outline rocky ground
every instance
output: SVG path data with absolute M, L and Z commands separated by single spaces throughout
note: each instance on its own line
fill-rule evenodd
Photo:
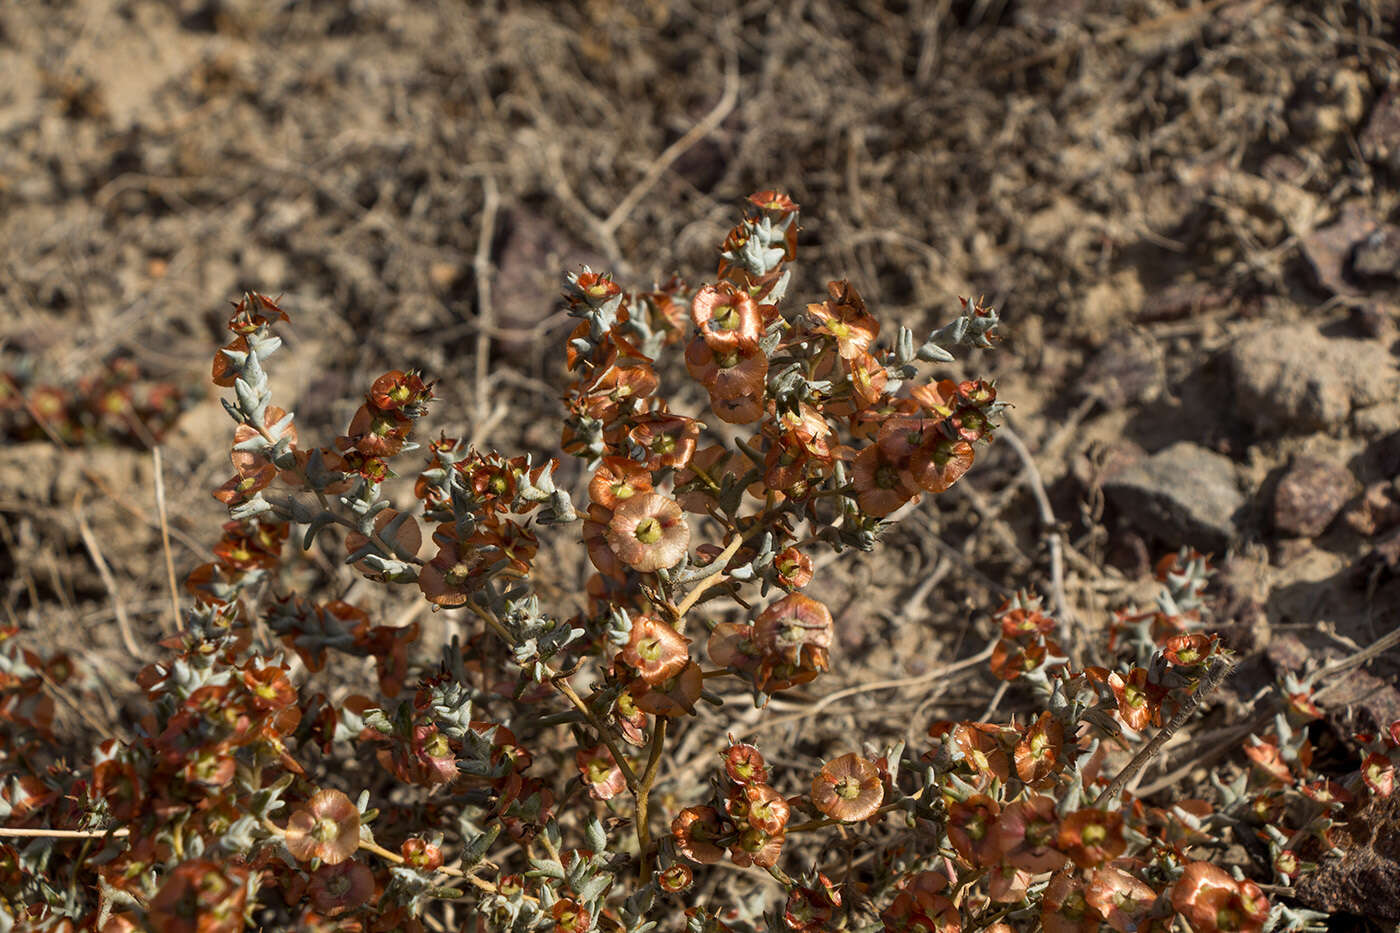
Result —
M 1185 545 L 1216 556 L 1215 625 L 1246 660 L 1212 715 L 1215 726 L 1279 672 L 1352 656 L 1400 624 L 1400 225 L 1400 73 L 1395 42 L 1400 10 L 1391 0 L 1121 0 L 1043 4 L 1005 0 L 768 4 L 594 0 L 571 7 L 513 0 L 491 3 L 78 0 L 0 7 L 0 362 L 21 387 L 72 386 L 121 356 L 148 378 L 202 387 L 228 301 L 246 287 L 281 296 L 296 323 L 273 384 L 308 435 L 338 433 L 370 380 L 384 369 L 418 367 L 440 381 L 433 427 L 511 452 L 549 452 L 557 440 L 561 341 L 569 326 L 556 302 L 560 274 L 585 262 L 643 286 L 674 273 L 701 282 L 743 195 L 762 187 L 784 187 L 804 207 L 797 300 L 820 295 L 828 278 L 850 277 L 884 319 L 926 328 L 951 316 L 959 295 L 984 295 L 1006 319 L 1004 342 L 953 371 L 995 376 L 1031 469 L 1010 442 L 996 443 L 964 482 L 889 535 L 883 555 L 832 563 L 819 590 L 837 612 L 841 648 L 830 689 L 919 674 L 989 638 L 988 611 L 1016 587 L 1052 588 L 1048 541 L 1060 537 L 1076 650 L 1095 658 L 1112 611 L 1151 599 L 1153 561 Z M 0 460 L 0 600 L 22 639 L 70 651 L 86 673 L 62 719 L 76 737 L 137 710 L 130 678 L 169 619 L 151 455 L 141 437 L 124 446 L 29 439 L 14 412 Z M 207 493 L 227 476 L 227 421 L 212 394 L 196 394 L 163 439 L 161 464 L 178 573 L 202 561 L 222 509 Z M 873 692 L 763 736 L 798 760 L 815 760 L 832 736 L 897 734 L 909 716 L 977 717 L 996 688 L 989 677 L 958 698 Z M 1344 748 L 1351 732 L 1400 719 L 1397 653 L 1346 669 L 1318 737 Z M 363 596 L 387 620 L 414 616 L 413 594 L 382 598 L 321 557 L 304 569 L 325 591 Z M 560 551 L 557 584 L 576 591 L 584 572 L 579 553 Z M 745 724 L 718 720 L 695 727 L 688 753 Z M 1327 888 L 1316 903 L 1363 914 L 1373 905 Z

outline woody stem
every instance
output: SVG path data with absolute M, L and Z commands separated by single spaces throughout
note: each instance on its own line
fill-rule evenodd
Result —
M 649 881 L 651 874 L 651 861 L 648 856 L 651 843 L 651 837 L 649 823 L 649 795 L 656 778 L 660 763 L 669 721 L 666 717 L 657 717 L 652 733 L 647 762 L 642 777 L 635 794 L 636 800 L 636 811 L 635 818 L 640 860 L 639 873 L 642 883 Z

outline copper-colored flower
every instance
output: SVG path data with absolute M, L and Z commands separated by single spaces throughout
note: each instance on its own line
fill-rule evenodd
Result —
M 823 652 L 830 647 L 833 637 L 833 621 L 829 609 L 822 603 L 801 593 L 790 593 L 771 605 L 756 618 L 753 625 L 755 643 L 762 652 L 795 661 L 806 647 L 819 649 Z
M 282 523 L 265 523 L 231 521 L 224 525 L 224 534 L 213 549 L 217 562 L 224 568 L 236 571 L 244 571 L 261 568 L 266 569 L 276 566 L 280 559 L 281 550 L 289 531 L 289 525 Z
M 397 409 L 381 409 L 367 404 L 361 406 L 352 417 L 345 435 L 337 438 L 336 446 L 343 453 L 353 450 L 367 457 L 376 458 L 392 457 L 402 450 L 414 426 L 413 421 Z
M 605 457 L 589 484 L 590 499 L 608 509 L 614 509 L 622 502 L 641 494 L 651 492 L 653 487 L 651 473 L 641 463 L 624 457 Z
M 807 313 L 818 323 L 815 332 L 833 338 L 841 357 L 849 359 L 867 351 L 879 334 L 879 322 L 867 312 L 863 301 L 853 287 L 846 281 L 834 281 L 827 284 L 832 297 L 823 303 L 807 305 Z
M 724 832 L 718 812 L 712 807 L 700 806 L 683 809 L 672 822 L 672 834 L 678 850 L 688 859 L 701 864 L 713 864 L 723 859 L 724 851 L 716 842 Z
M 1121 855 L 1126 847 L 1126 842 L 1123 832 L 1123 818 L 1120 812 L 1088 808 L 1071 813 L 1062 822 L 1056 846 L 1068 855 L 1080 868 L 1092 868 L 1103 864 Z
M 659 378 L 650 363 L 644 359 L 621 359 L 613 364 L 600 368 L 588 384 L 582 387 L 583 403 L 591 416 L 605 422 L 611 422 L 641 408 L 643 402 L 654 394 L 659 385 Z
M 784 443 L 798 448 L 811 457 L 823 461 L 828 461 L 839 453 L 839 439 L 820 409 L 802 402 L 795 411 L 784 411 L 777 414 L 774 423 L 774 427 Z
M 851 480 L 860 509 L 867 514 L 876 517 L 887 516 L 918 495 L 918 490 L 905 483 L 899 464 L 889 459 L 876 444 L 870 444 L 857 454 L 851 466 Z
M 653 471 L 665 468 L 681 469 L 688 464 L 695 451 L 699 435 L 700 424 L 694 419 L 661 411 L 655 411 L 633 417 L 627 436 L 629 442 L 644 453 L 646 467 Z
M 1045 933 L 1097 933 L 1101 926 L 1100 918 L 1087 904 L 1081 883 L 1069 872 L 1057 872 L 1050 880 L 1042 897 L 1040 916 L 1042 927 Z
M 1173 636 L 1167 639 L 1163 646 L 1164 655 L 1173 664 L 1189 668 L 1198 666 L 1213 654 L 1216 646 L 1216 639 L 1212 636 L 1199 633 L 1192 633 Z
M 761 754 L 755 746 L 745 743 L 736 743 L 729 746 L 723 755 L 726 773 L 730 780 L 739 785 L 754 783 L 766 783 L 768 779 L 768 770 Z
M 238 506 L 252 499 L 257 493 L 266 488 L 277 475 L 277 469 L 270 463 L 265 463 L 245 475 L 236 475 L 228 480 L 212 493 L 214 498 L 230 507 Z
M 907 463 L 929 444 L 935 440 L 944 436 L 940 421 L 920 414 L 912 415 L 894 415 L 887 418 L 880 424 L 876 436 L 876 442 L 889 460 L 895 463 Z
M 424 384 L 419 373 L 415 371 L 405 372 L 398 370 L 393 370 L 377 378 L 372 385 L 368 398 L 373 405 L 380 409 L 387 410 L 410 409 L 423 404 L 432 398 L 431 385 Z
M 774 559 L 773 565 L 779 584 L 791 590 L 796 590 L 806 586 L 813 577 L 813 564 L 810 557 L 794 547 L 788 547 L 781 551 Z
M 236 770 L 236 761 L 227 751 L 217 746 L 199 753 L 188 761 L 183 770 L 183 775 L 187 781 L 210 788 L 225 787 L 234 777 Z
M 702 338 L 714 348 L 730 348 L 742 341 L 754 343 L 762 336 L 762 319 L 756 303 L 747 293 L 728 282 L 721 282 L 715 285 L 706 285 L 697 292 L 692 302 L 691 317 Z
M 735 399 L 746 396 L 757 396 L 761 400 L 768 369 L 768 359 L 756 341 L 746 340 L 717 346 L 698 336 L 687 345 L 685 356 L 686 367 L 691 376 L 706 389 L 714 399 Z
M 611 799 L 626 788 L 625 776 L 605 744 L 589 749 L 580 748 L 576 753 L 576 763 L 583 781 L 593 798 L 603 800 Z
M 1262 774 L 1272 781 L 1287 784 L 1292 782 L 1292 773 L 1288 765 L 1283 759 L 1275 737 L 1270 736 L 1262 740 L 1250 735 L 1249 743 L 1243 747 L 1244 753 Z
M 770 835 L 781 832 L 786 825 L 790 815 L 790 807 L 784 798 L 770 785 L 763 783 L 750 783 L 741 786 L 741 792 L 746 805 L 746 818 L 748 825 Z
M 1154 702 L 1151 685 L 1147 681 L 1148 671 L 1139 667 L 1134 667 L 1126 678 L 1116 671 L 1109 675 L 1108 682 L 1116 698 L 1118 716 L 1127 727 L 1140 733 L 1155 721 L 1160 719 L 1160 701 Z
M 695 714 L 695 703 L 699 700 L 703 687 L 703 675 L 698 664 L 688 661 L 677 675 L 654 686 L 648 684 L 640 678 L 630 684 L 629 689 L 634 695 L 637 708 L 651 714 L 672 718 Z
M 1170 897 L 1173 908 L 1188 920 L 1196 933 L 1222 933 L 1226 931 L 1253 933 L 1260 930 L 1269 913 L 1268 901 L 1253 882 L 1238 882 L 1224 870 L 1208 862 L 1197 861 L 1189 863 L 1171 890 Z
M 690 531 L 680 507 L 674 500 L 658 493 L 651 492 L 634 497 L 622 503 L 615 509 L 606 533 L 608 546 L 623 563 L 638 571 L 649 572 L 674 566 L 684 557 L 689 543 Z
M 990 867 L 1000 860 L 999 838 L 995 831 L 1000 809 L 995 800 L 984 794 L 975 794 L 962 801 L 954 800 L 948 806 L 946 825 L 947 835 L 955 850 L 970 863 L 979 867 Z
M 417 582 L 425 597 L 432 603 L 447 607 L 463 605 L 480 584 L 482 574 L 489 562 L 488 558 L 469 546 L 465 547 L 458 541 L 454 527 L 446 526 L 433 533 L 433 540 L 439 547 L 437 554 L 420 569 Z
M 153 933 L 234 933 L 244 928 L 243 916 L 248 894 L 248 870 L 204 859 L 183 862 L 169 873 L 157 893 L 150 901 L 146 921 Z
M 1008 749 L 1010 733 L 996 724 L 964 722 L 955 725 L 950 732 L 956 751 L 973 771 L 986 782 L 993 778 L 1005 781 L 1009 778 L 1011 764 Z
M 751 395 L 741 395 L 731 398 L 722 398 L 714 395 L 710 396 L 710 408 L 720 420 L 730 424 L 751 424 L 761 419 L 766 409 L 766 403 L 762 395 L 755 394 Z
M 1340 805 L 1352 802 L 1354 797 L 1346 788 L 1334 781 L 1322 779 L 1305 782 L 1299 789 L 1304 796 L 1320 804 L 1326 805 L 1331 809 L 1338 809 Z M 1302 762 L 1300 754 L 1300 763 L 1305 770 L 1308 764 Z M 1308 749 L 1306 743 L 1303 748 Z
M 883 802 L 884 790 L 878 769 L 871 762 L 851 752 L 827 762 L 812 781 L 810 798 L 817 809 L 829 817 L 846 822 L 856 822 L 870 818 Z
M 312 876 L 307 888 L 307 895 L 314 909 L 330 918 L 365 904 L 373 894 L 375 889 L 374 875 L 369 868 L 357 861 L 352 860 L 334 864 L 323 864 Z
M 740 670 L 751 670 L 756 667 L 760 652 L 755 640 L 753 625 L 728 622 L 721 622 L 711 631 L 707 644 L 707 651 L 713 663 L 720 667 L 733 667 Z
M 994 647 L 989 667 L 994 676 L 1006 681 L 1015 680 L 1024 674 L 1035 670 L 1043 664 L 1048 656 L 1049 650 L 1046 641 L 1042 639 L 1015 639 L 1003 637 L 998 640 Z
M 753 625 L 752 644 L 759 654 L 757 666 L 753 669 L 756 687 L 770 694 L 814 679 L 820 673 L 829 669 L 828 648 L 833 637 L 830 613 L 824 605 L 799 593 L 791 593 L 760 614 Z M 716 633 L 712 633 L 710 648 L 714 657 Z M 735 645 L 743 652 L 742 645 Z
M 1084 892 L 1085 901 L 1115 930 L 1125 933 L 1136 930 L 1145 913 L 1156 900 L 1157 894 L 1149 885 L 1131 874 L 1111 866 L 1102 866 L 1094 871 Z
M 410 837 L 401 844 L 400 853 L 404 859 L 406 864 L 421 871 L 434 871 L 443 864 L 443 854 L 440 847 L 420 837 Z
M 262 294 L 255 292 L 247 292 L 237 302 L 233 302 L 234 311 L 230 318 L 227 326 L 231 332 L 242 335 L 254 333 L 259 327 L 277 322 L 289 322 L 290 318 L 273 300 Z
M 950 438 L 939 432 L 931 432 L 923 447 L 910 458 L 908 474 L 913 483 L 920 488 L 932 493 L 939 493 L 948 489 L 969 470 L 973 463 L 975 455 L 972 445 L 965 440 Z
M 683 893 L 690 888 L 693 882 L 693 870 L 688 866 L 681 863 L 676 863 L 661 871 L 656 877 L 657 885 L 665 892 L 671 894 Z
M 648 721 L 646 713 L 637 707 L 635 698 L 630 690 L 624 690 L 618 697 L 613 709 L 613 723 L 624 740 L 633 745 L 643 745 L 646 741 L 645 731 Z
M 1388 797 L 1394 792 L 1396 780 L 1394 765 L 1390 758 L 1377 752 L 1371 752 L 1362 763 L 1361 772 L 1363 781 L 1373 794 L 1379 797 Z
M 551 915 L 555 922 L 554 933 L 587 933 L 592 927 L 590 912 L 573 898 L 563 898 L 555 902 L 551 910 Z
M 998 846 L 1005 860 L 1015 867 L 1037 873 L 1057 870 L 1065 864 L 1067 856 L 1055 847 L 1059 827 L 1053 799 L 1045 795 L 1015 801 L 1007 805 L 999 816 L 995 829 Z
M 881 403 L 884 399 L 889 376 L 883 364 L 871 354 L 861 351 L 852 358 L 845 360 L 847 376 L 851 391 L 851 403 L 862 407 L 868 407 Z
M 352 801 L 341 791 L 326 789 L 317 792 L 306 804 L 290 816 L 283 840 L 294 858 L 303 861 L 318 859 L 326 864 L 334 865 L 346 860 L 358 849 L 360 840 L 360 813 Z
M 620 658 L 639 673 L 649 685 L 657 685 L 677 675 L 690 660 L 688 650 L 689 639 L 682 636 L 670 625 L 652 616 L 639 616 L 633 619 L 629 642 L 619 653 Z
M 825 875 L 819 873 L 814 886 L 796 885 L 791 889 L 784 908 L 783 919 L 785 925 L 796 933 L 818 933 L 825 930 L 834 910 L 841 906 L 842 900 L 839 888 Z
M 1001 864 L 990 866 L 987 879 L 987 892 L 992 901 L 1000 903 L 1019 903 L 1025 899 L 1032 877 L 1030 872 L 1009 864 Z
M 274 711 L 283 709 L 297 700 L 297 689 L 290 683 L 285 668 L 274 666 L 263 668 L 250 667 L 242 672 L 243 681 L 251 696 L 254 707 L 261 710 Z
M 739 837 L 730 849 L 731 861 L 741 867 L 754 866 L 769 868 L 775 865 L 785 840 L 785 833 L 781 831 L 771 834 L 751 826 L 739 832 Z
M 613 511 L 597 503 L 591 503 L 582 524 L 581 537 L 590 560 L 601 575 L 617 583 L 622 583 L 626 581 L 627 568 L 608 544 L 608 528 L 613 516 Z
M 879 915 L 888 933 L 961 933 L 961 914 L 951 898 L 944 894 L 949 882 L 944 874 L 932 871 L 922 871 L 909 878 L 903 890 L 898 892 L 890 905 Z
M 1017 744 L 1014 755 L 1015 766 L 1018 777 L 1027 784 L 1034 786 L 1045 780 L 1059 765 L 1064 740 L 1062 723 L 1047 711 L 1041 713 L 1022 739 Z
M 215 385 L 225 388 L 233 388 L 238 377 L 238 369 L 230 358 L 224 351 L 229 351 L 239 354 L 246 354 L 250 351 L 246 336 L 238 336 L 234 340 L 217 351 L 214 357 L 212 365 L 211 378 Z
M 781 214 L 789 214 L 798 211 L 798 206 L 787 194 L 771 189 L 766 189 L 750 195 L 747 199 L 750 203 L 763 209 Z

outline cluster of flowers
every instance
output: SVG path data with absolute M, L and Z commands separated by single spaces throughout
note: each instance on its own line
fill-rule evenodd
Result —
M 162 441 L 181 413 L 194 401 L 193 396 L 174 383 L 149 380 L 135 361 L 119 356 L 102 365 L 93 375 L 85 376 L 71 387 L 35 382 L 12 373 L 0 372 L 0 438 L 14 443 L 49 439 L 65 445 L 110 444 L 146 449 Z
M 682 786 L 665 815 L 650 800 L 664 761 L 702 702 L 725 704 L 715 684 L 738 684 L 758 705 L 829 670 L 836 619 L 808 593 L 816 547 L 867 549 L 899 509 L 955 483 L 993 432 L 998 403 L 991 384 L 921 378 L 918 364 L 952 359 L 945 346 L 989 346 L 997 314 L 975 302 L 920 344 L 903 328 L 882 348 L 878 323 L 848 282 L 832 282 L 827 299 L 791 313 L 783 304 L 797 247 L 797 207 L 782 193 L 760 192 L 723 243 L 716 281 L 691 293 L 680 280 L 633 295 L 591 270 L 567 277 L 566 298 L 579 322 L 569 338 L 564 450 L 586 461 L 588 505 L 581 515 L 554 481 L 557 462 L 505 457 L 444 436 L 431 443 L 409 507 L 397 508 L 384 491 L 434 393 L 417 373 L 389 372 L 374 382 L 345 433 L 323 448 L 302 445 L 290 414 L 272 404 L 264 366 L 289 315 L 256 293 L 237 304 L 212 377 L 231 391 L 233 477 L 213 493 L 230 511 L 212 560 L 191 572 L 182 630 L 139 678 L 150 705 L 133 740 L 105 740 L 85 768 L 57 767 L 49 687 L 74 677 L 66 658 L 42 659 L 0 636 L 0 818 L 36 832 L 32 842 L 0 846 L 0 912 L 25 928 L 233 932 L 255 917 L 265 929 L 419 930 L 440 901 L 467 904 L 480 929 L 647 932 L 682 904 L 689 933 L 747 929 L 728 902 L 696 903 L 695 873 L 723 859 L 774 877 L 785 895 L 767 930 L 1005 930 L 1039 923 L 1049 930 L 1246 930 L 1306 926 L 1310 916 L 1267 899 L 1258 884 L 1198 856 L 1227 832 L 1251 828 L 1284 886 L 1324 855 L 1348 802 L 1392 794 L 1400 725 L 1367 740 L 1368 755 L 1354 776 L 1318 782 L 1302 723 L 1317 710 L 1310 683 L 1288 681 L 1274 731 L 1252 741 L 1249 770 L 1205 799 L 1153 807 L 1129 793 L 1136 761 L 1179 726 L 1231 665 L 1217 640 L 1201 632 L 1207 564 L 1190 553 L 1164 564 L 1157 611 L 1119 617 L 1114 643 L 1122 664 L 1073 669 L 1039 600 L 1020 595 L 1000 610 L 990 673 L 1036 702 L 1024 721 L 935 723 L 925 752 L 865 748 L 832 757 L 814 774 L 778 774 L 753 745 L 730 740 L 710 795 Z M 359 606 L 298 595 L 281 569 L 287 541 L 309 549 L 339 527 L 341 557 L 371 583 L 404 586 L 465 629 L 428 657 L 421 624 L 377 625 Z M 594 569 L 574 617 L 549 615 L 532 587 L 542 529 L 572 523 Z M 377 682 L 356 693 L 329 682 L 341 658 L 375 658 Z M 659 362 L 668 347 L 683 352 L 691 390 L 662 397 Z M 792 839 L 840 832 L 843 870 Z M 722 432 L 676 409 L 703 395 Z
M 740 867 L 752 865 L 770 869 L 777 865 L 793 807 L 804 804 L 826 817 L 792 827 L 793 833 L 809 831 L 837 823 L 876 820 L 890 779 L 883 758 L 873 763 L 852 752 L 828 762 L 813 779 L 809 796 L 786 801 L 768 782 L 769 770 L 757 748 L 749 744 L 733 743 L 724 754 L 724 774 L 728 781 L 728 792 L 715 804 L 684 808 L 671 824 L 675 852 L 698 864 L 714 864 L 727 854 Z M 799 929 L 815 929 L 840 902 L 836 888 L 823 878 L 819 895 L 802 885 L 795 887 L 788 901 L 788 913 L 806 917 Z M 688 885 L 692 872 L 682 861 L 668 869 L 667 890 L 678 891 Z
M 1089 931 L 1106 924 L 1116 930 L 1170 930 L 1179 914 L 1201 933 L 1223 930 L 1260 930 L 1269 915 L 1269 903 L 1256 884 L 1237 880 L 1218 867 L 1191 859 L 1185 850 L 1199 840 L 1210 805 L 1193 800 L 1164 809 L 1147 806 L 1125 794 L 1103 774 L 1109 743 L 1132 744 L 1150 725 L 1162 726 L 1174 707 L 1190 698 L 1213 665 L 1223 663 L 1215 640 L 1191 635 L 1197 654 L 1188 661 L 1181 644 L 1159 653 L 1150 668 L 1072 670 L 1054 642 L 1055 622 L 1044 614 L 1038 601 L 1020 595 L 999 611 L 1002 633 L 991 658 L 992 673 L 1005 680 L 1017 679 L 1041 693 L 1048 708 L 1023 727 L 981 722 L 937 723 L 929 731 L 938 742 L 922 759 L 936 770 L 944 806 L 941 830 L 954 853 L 952 865 L 923 875 L 912 884 L 909 898 L 892 906 L 902 930 L 924 921 L 933 929 L 953 929 L 967 911 L 967 901 L 957 905 L 944 891 L 973 875 L 990 914 L 1003 904 L 1008 915 L 1039 900 L 1038 921 L 1047 931 Z

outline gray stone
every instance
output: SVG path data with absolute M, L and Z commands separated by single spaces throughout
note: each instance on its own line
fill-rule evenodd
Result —
M 1387 90 L 1374 105 L 1368 122 L 1359 139 L 1360 147 L 1364 157 L 1374 164 L 1387 167 L 1393 172 L 1400 172 L 1400 96 L 1393 90 Z
M 1111 410 L 1150 403 L 1160 396 L 1166 380 L 1164 351 L 1159 343 L 1147 334 L 1130 331 L 1117 334 L 1087 366 L 1081 380 L 1084 390 Z
M 1235 534 L 1234 521 L 1245 505 L 1245 500 L 1236 483 L 1234 466 L 1228 458 L 1190 442 L 1176 443 L 1106 479 L 1104 489 L 1110 500 L 1134 526 L 1153 535 L 1171 546 L 1189 545 L 1218 555 L 1224 552 Z
M 1357 277 L 1365 279 L 1381 279 L 1393 281 L 1400 275 L 1400 228 L 1387 225 L 1374 231 L 1368 236 L 1354 245 L 1352 256 L 1352 269 Z
M 1276 530 L 1283 534 L 1309 538 L 1322 534 L 1356 491 L 1357 483 L 1349 471 L 1341 464 L 1308 457 L 1300 457 L 1295 460 L 1280 479 L 1274 492 L 1272 507 L 1273 524 Z
M 1400 385 L 1395 360 L 1378 342 L 1352 338 L 1327 338 L 1310 326 L 1270 327 L 1244 335 L 1229 348 L 1227 358 L 1232 377 L 1237 413 L 1261 433 L 1298 432 L 1335 429 L 1346 422 L 1353 408 L 1360 408 L 1394 398 Z

